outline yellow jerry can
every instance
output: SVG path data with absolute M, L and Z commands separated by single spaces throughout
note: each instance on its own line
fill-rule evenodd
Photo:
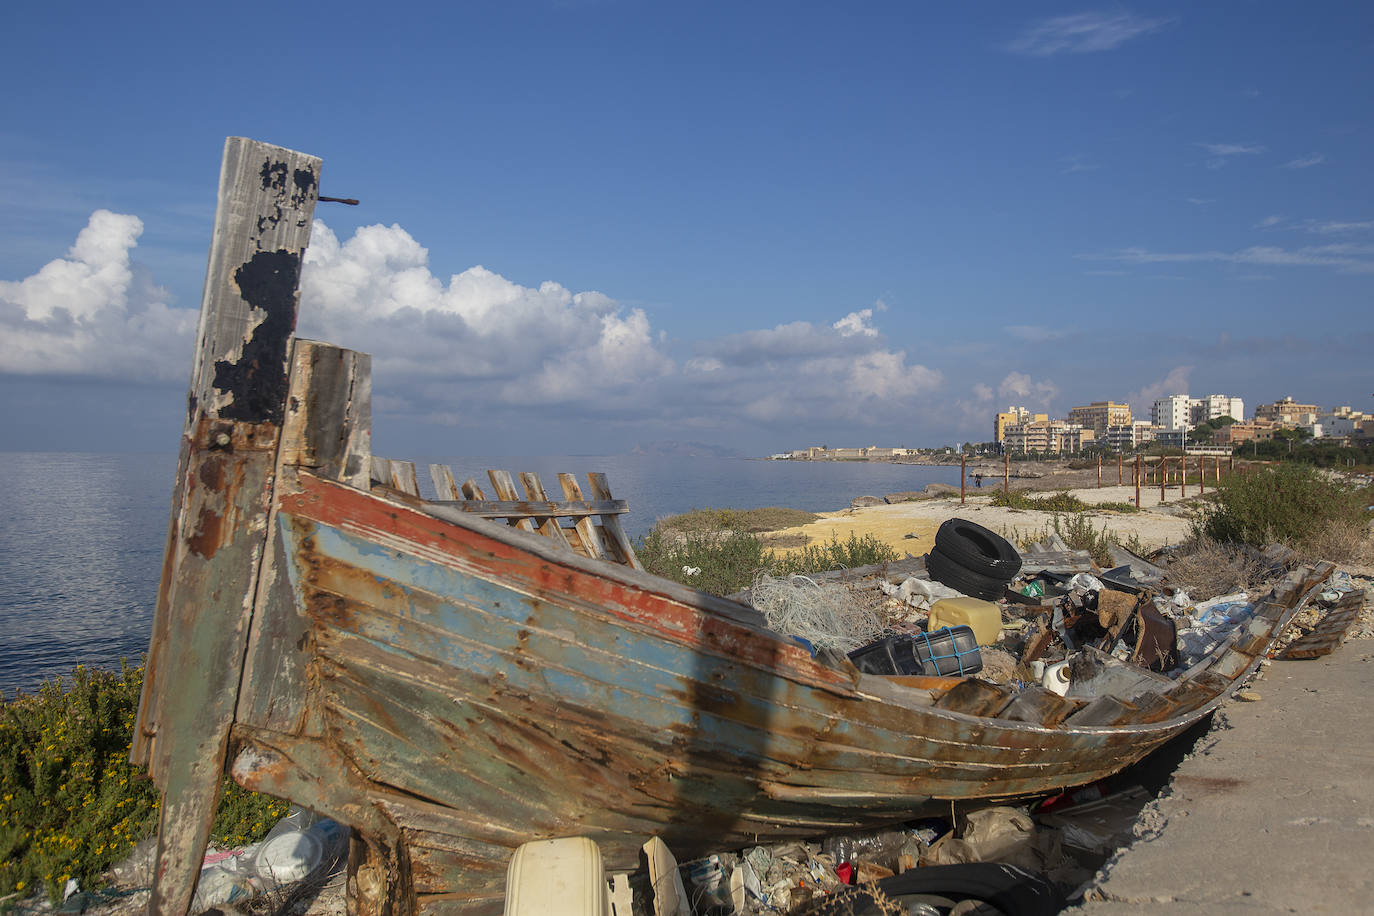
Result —
M 940 628 L 967 625 L 972 629 L 979 645 L 993 645 L 1000 636 L 1002 626 L 999 606 L 994 603 L 971 597 L 956 597 L 937 600 L 932 606 L 929 617 L 928 630 L 933 631 Z

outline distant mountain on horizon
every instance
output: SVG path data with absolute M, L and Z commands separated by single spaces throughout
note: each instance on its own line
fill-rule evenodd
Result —
M 631 455 L 654 457 L 705 457 L 722 458 L 743 457 L 738 449 L 695 442 L 686 442 L 674 440 L 660 440 L 652 442 L 637 444 L 631 451 Z

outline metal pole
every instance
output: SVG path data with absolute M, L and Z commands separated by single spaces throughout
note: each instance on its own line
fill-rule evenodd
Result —
M 961 506 L 965 504 L 966 482 L 966 455 L 961 452 L 961 484 L 960 488 Z
M 1205 455 L 1200 456 L 1200 471 L 1199 494 L 1205 494 Z
M 1167 474 L 1167 458 L 1161 456 L 1159 467 L 1160 502 L 1163 503 L 1166 498 L 1165 490 Z
M 1135 458 L 1134 471 L 1135 497 L 1136 508 L 1140 508 L 1141 494 L 1141 457 L 1138 453 Z
M 1099 453 L 1097 464 L 1097 487 L 1102 488 L 1102 457 Z
M 1004 494 L 1009 493 L 1009 452 L 1004 452 Z
M 1122 486 L 1124 483 L 1124 453 L 1118 453 L 1118 486 Z

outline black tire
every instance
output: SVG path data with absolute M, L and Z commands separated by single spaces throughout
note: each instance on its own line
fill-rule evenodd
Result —
M 954 561 L 936 547 L 927 555 L 926 562 L 927 573 L 935 580 L 966 595 L 990 601 L 996 601 L 1004 595 L 1008 578 L 998 578 L 991 575 L 976 572 Z
M 955 518 L 944 522 L 937 531 L 934 545 L 950 559 L 971 571 L 1009 581 L 1020 572 L 1022 565 L 1021 557 L 1015 547 L 1008 541 L 989 529 L 967 520 Z

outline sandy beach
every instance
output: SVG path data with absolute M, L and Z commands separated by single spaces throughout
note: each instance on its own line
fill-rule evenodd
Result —
M 970 490 L 962 506 L 957 495 L 829 512 L 810 524 L 769 533 L 766 540 L 780 544 L 780 550 L 800 548 L 799 534 L 810 543 L 824 542 L 834 538 L 846 539 L 851 535 L 877 537 L 900 552 L 919 556 L 929 550 L 939 525 L 950 518 L 966 518 L 1016 541 L 1044 531 L 1053 524 L 1054 513 L 991 506 L 992 490 L 987 488 Z M 1190 518 L 1197 497 L 1179 498 L 1177 487 L 1172 487 L 1161 505 L 1158 489 L 1141 491 L 1141 512 L 1129 513 L 1107 510 L 1083 513 L 1097 529 L 1105 527 L 1124 541 L 1135 535 L 1147 549 L 1182 542 L 1190 532 Z M 1121 503 L 1135 499 L 1133 486 L 1072 489 L 1071 494 L 1088 504 Z

